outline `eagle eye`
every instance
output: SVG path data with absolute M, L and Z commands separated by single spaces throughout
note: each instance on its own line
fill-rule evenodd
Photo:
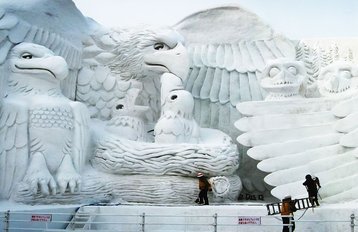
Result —
M 116 107 L 117 110 L 125 108 L 124 107 L 124 105 L 122 104 L 118 104 Z
M 167 49 L 168 47 L 166 44 L 162 43 L 155 43 L 153 47 L 154 47 L 155 50 L 158 50 Z
M 177 95 L 173 95 L 169 98 L 172 100 L 178 99 L 177 98 L 178 96 Z
M 28 53 L 25 53 L 21 55 L 21 58 L 26 59 L 32 59 L 33 55 L 32 57 L 32 54 Z

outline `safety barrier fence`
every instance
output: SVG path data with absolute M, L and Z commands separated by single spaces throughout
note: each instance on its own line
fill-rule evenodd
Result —
M 222 215 L 214 214 L 209 216 L 195 215 L 167 215 L 142 213 L 140 214 L 123 214 L 81 213 L 82 217 L 79 217 L 79 213 L 61 213 L 45 212 L 37 213 L 29 212 L 7 211 L 1 213 L 0 220 L 1 218 L 2 231 L 8 232 L 17 231 L 54 231 L 58 232 L 71 230 L 84 231 L 139 231 L 143 232 L 148 231 L 212 231 L 214 232 L 247 231 L 247 227 L 256 227 L 252 231 L 272 231 L 270 228 L 275 227 L 282 227 L 281 216 L 256 216 Z M 342 224 L 346 231 L 354 232 L 357 225 L 357 217 L 352 213 L 347 220 L 295 220 L 296 227 L 302 227 L 302 224 L 309 223 L 316 225 L 328 224 L 333 225 Z M 279 231 L 278 228 L 273 231 Z

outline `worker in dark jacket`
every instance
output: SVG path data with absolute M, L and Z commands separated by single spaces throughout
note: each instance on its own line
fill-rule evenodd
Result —
M 197 176 L 199 179 L 199 188 L 200 192 L 199 193 L 198 198 L 195 202 L 199 204 L 209 205 L 208 197 L 207 194 L 210 189 L 210 184 L 207 179 L 204 175 L 203 173 L 198 173 Z
M 294 202 L 291 198 L 291 196 L 286 196 L 282 201 L 281 210 L 281 214 L 282 218 L 283 226 L 282 232 L 285 232 L 294 231 L 295 229 L 294 215 L 293 212 L 296 211 L 295 204 L 295 200 Z M 291 226 L 291 231 L 290 229 Z
M 306 180 L 303 184 L 306 188 L 308 193 L 308 196 L 312 205 L 313 206 L 317 205 L 318 206 L 320 205 L 318 201 L 318 196 L 317 198 L 318 192 L 318 188 L 320 188 L 321 187 L 319 181 L 319 180 L 316 176 L 315 181 L 310 174 L 309 176 L 309 174 L 305 176 Z

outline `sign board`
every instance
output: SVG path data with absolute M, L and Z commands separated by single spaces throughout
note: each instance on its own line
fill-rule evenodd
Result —
M 50 222 L 52 219 L 52 215 L 50 214 L 35 214 L 31 215 L 31 221 L 35 221 Z
M 259 216 L 239 216 L 238 219 L 238 224 L 241 225 L 261 225 L 261 217 Z

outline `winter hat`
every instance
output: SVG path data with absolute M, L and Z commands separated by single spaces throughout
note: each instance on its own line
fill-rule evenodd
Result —
M 203 173 L 199 172 L 198 174 L 197 172 L 197 177 L 203 177 L 205 175 Z

